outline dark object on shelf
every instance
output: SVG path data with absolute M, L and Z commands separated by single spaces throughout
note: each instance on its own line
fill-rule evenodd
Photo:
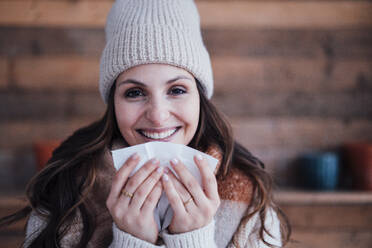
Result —
M 321 191 L 334 190 L 338 187 L 339 173 L 339 158 L 336 153 L 328 152 L 320 153 L 310 153 L 302 155 L 299 160 L 299 181 L 302 185 L 301 186 L 307 189 L 312 190 L 319 190 Z
M 39 171 L 44 168 L 44 167 L 48 161 L 51 157 L 52 153 L 56 147 L 57 148 L 60 144 L 62 142 L 55 140 L 47 140 L 43 141 L 38 141 L 33 143 L 33 148 L 35 155 L 37 166 L 37 170 Z
M 352 188 L 359 190 L 372 190 L 372 143 L 352 143 L 344 145 L 344 154 L 346 165 L 349 172 L 350 170 L 352 181 Z

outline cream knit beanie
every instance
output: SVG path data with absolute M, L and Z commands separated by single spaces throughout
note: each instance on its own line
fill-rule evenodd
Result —
M 100 63 L 100 80 L 99 85 L 101 96 L 107 104 L 110 90 L 114 82 L 120 73 L 130 68 L 138 65 L 156 63 L 172 65 L 185 69 L 193 75 L 202 85 L 206 90 L 205 94 L 210 99 L 213 92 L 213 81 L 211 64 L 209 55 L 203 43 L 200 27 L 199 15 L 195 4 L 193 0 L 116 0 L 111 9 L 108 15 L 105 29 L 106 35 L 106 45 L 103 52 Z

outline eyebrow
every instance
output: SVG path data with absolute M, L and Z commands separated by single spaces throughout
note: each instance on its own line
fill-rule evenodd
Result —
M 144 83 L 134 79 L 128 79 L 123 81 L 122 81 L 118 83 L 117 87 L 118 87 L 124 84 L 134 84 L 145 87 L 148 86 Z M 174 78 L 167 81 L 166 84 L 169 84 L 178 80 L 182 79 L 193 80 L 190 77 L 186 76 L 185 76 L 181 75 L 183 76 L 178 76 Z

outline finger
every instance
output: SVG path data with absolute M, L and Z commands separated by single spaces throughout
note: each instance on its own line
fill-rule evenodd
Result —
M 187 213 L 186 212 L 183 202 L 175 188 L 172 182 L 169 178 L 169 176 L 165 173 L 164 173 L 162 178 L 162 182 L 163 188 L 167 196 L 169 202 L 175 214 L 179 215 L 183 215 Z
M 200 212 L 200 210 L 196 205 L 192 197 L 190 195 L 190 198 L 183 202 L 184 207 L 186 211 L 186 212 L 191 213 Z
M 150 194 L 154 187 L 161 177 L 163 172 L 163 167 L 159 167 L 154 171 L 153 171 L 149 177 L 138 187 L 131 201 L 131 202 L 130 206 L 134 208 L 140 209 L 148 196 Z
M 140 160 L 140 156 L 136 153 L 135 152 L 124 164 L 116 173 L 113 179 L 110 192 L 108 198 L 108 202 L 109 200 L 110 199 L 116 199 L 120 196 L 121 192 L 122 189 L 130 174 L 136 166 Z
M 180 196 L 183 202 L 188 201 L 186 200 L 190 199 L 191 195 L 185 187 L 173 173 L 167 168 L 164 169 L 169 177 L 169 178 L 172 182 L 176 190 Z
M 174 172 L 170 172 L 170 174 L 168 169 L 167 171 L 168 175 L 170 180 L 176 189 L 176 190 L 178 193 L 186 211 L 189 212 L 193 210 L 197 207 L 191 195 L 186 189 L 183 185 L 173 173 Z M 179 185 L 179 188 L 182 188 L 182 193 L 177 189 L 176 185 Z
M 201 187 L 198 182 L 194 177 L 183 164 L 182 162 L 181 162 L 177 159 L 173 159 L 171 162 L 172 167 L 176 172 L 180 179 L 180 180 L 185 187 L 191 195 L 193 198 L 196 204 L 199 205 L 206 201 L 207 199 Z
M 142 206 L 141 211 L 145 213 L 151 212 L 152 214 L 156 206 L 160 199 L 162 192 L 162 184 L 160 180 L 155 184 L 155 185 L 150 193 L 147 197 Z
M 203 156 L 199 154 L 196 156 L 194 156 L 194 160 L 199 169 L 201 175 L 203 188 L 205 193 L 208 198 L 212 200 L 216 200 L 219 199 L 218 191 L 218 187 L 216 178 L 213 172 L 209 166 L 208 165 L 208 160 L 203 157 Z
M 134 195 L 135 194 L 137 189 L 149 176 L 154 170 L 158 168 L 159 161 L 155 158 L 148 161 L 131 177 L 127 182 L 123 190 L 124 190 Z
M 129 207 L 133 210 L 139 211 L 139 208 L 136 209 L 131 207 L 132 200 L 136 193 L 137 188 L 141 185 L 146 178 L 157 168 L 159 161 L 156 159 L 152 159 L 148 161 L 135 173 L 135 174 L 129 178 L 129 179 L 121 190 L 121 192 L 126 192 L 126 194 L 122 193 L 121 194 L 118 199 L 116 203 L 121 206 Z

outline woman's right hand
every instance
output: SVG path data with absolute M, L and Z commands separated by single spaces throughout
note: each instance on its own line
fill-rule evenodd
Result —
M 159 181 L 163 173 L 162 167 L 159 167 L 159 161 L 155 159 L 150 160 L 143 165 L 133 176 L 129 177 L 129 176 L 140 160 L 139 155 L 133 154 L 118 171 L 113 179 L 110 192 L 106 202 L 107 207 L 117 227 L 123 231 L 148 242 L 155 244 L 157 240 L 159 232 L 157 224 L 154 217 L 154 210 L 160 198 L 162 191 L 162 183 Z

